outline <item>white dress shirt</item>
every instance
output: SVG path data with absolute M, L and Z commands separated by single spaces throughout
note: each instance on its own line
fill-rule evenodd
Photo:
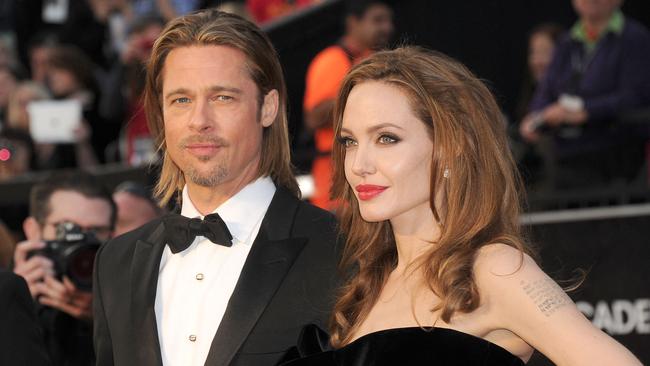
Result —
M 200 366 L 204 365 L 212 342 L 226 309 L 252 245 L 259 231 L 261 223 L 275 192 L 276 188 L 270 177 L 258 179 L 245 187 L 215 210 L 227 225 L 233 237 L 233 247 L 218 246 L 202 236 L 197 236 L 191 245 L 184 251 L 173 254 L 168 246 L 164 249 L 160 263 L 155 304 L 155 312 L 163 366 Z M 186 185 L 182 194 L 182 215 L 190 218 L 203 216 L 196 210 L 189 197 Z

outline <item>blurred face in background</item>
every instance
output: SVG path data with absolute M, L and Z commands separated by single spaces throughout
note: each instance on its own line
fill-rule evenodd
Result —
M 123 61 L 126 63 L 134 61 L 141 63 L 146 62 L 150 56 L 153 45 L 155 41 L 161 33 L 164 27 L 161 24 L 152 23 L 139 32 L 132 33 L 127 41 L 127 46 L 123 55 Z
M 49 201 L 50 213 L 42 224 L 40 223 L 41 230 L 37 238 L 31 239 L 52 240 L 56 239 L 56 229 L 57 225 L 63 222 L 71 222 L 79 226 L 85 231 L 92 231 L 100 241 L 107 241 L 112 235 L 112 230 L 110 226 L 110 221 L 112 209 L 110 203 L 101 198 L 89 198 L 78 192 L 69 190 L 59 190 L 52 194 Z
M 153 44 L 162 32 L 164 26 L 160 24 L 151 24 L 144 29 L 141 33 L 140 36 L 142 40 L 140 41 L 143 48 L 148 50 L 150 54 Z
M 532 34 L 529 40 L 528 63 L 530 72 L 535 82 L 539 83 L 543 77 L 552 59 L 553 53 L 555 48 L 555 44 L 549 35 L 543 32 L 539 32 Z
M 390 40 L 394 30 L 393 23 L 393 13 L 391 8 L 383 4 L 373 4 L 365 12 L 362 17 L 358 18 L 351 16 L 348 19 L 351 34 L 366 47 L 375 50 L 385 47 Z
M 0 68 L 0 108 L 5 109 L 8 104 L 9 96 L 15 88 L 17 83 L 15 78 L 9 70 L 5 68 Z
M 7 41 L 6 39 L 0 39 L 0 66 L 3 67 L 7 66 L 11 64 L 14 58 L 14 56 L 10 45 Z
M 125 191 L 113 193 L 113 200 L 115 201 L 117 208 L 117 219 L 114 232 L 114 235 L 117 236 L 135 229 L 143 225 L 153 219 L 159 216 L 157 209 L 153 206 L 151 202 L 145 199 Z
M 612 15 L 615 10 L 621 6 L 623 0 L 573 0 L 573 6 L 580 18 L 589 21 L 605 21 Z
M 51 51 L 51 47 L 45 46 L 38 46 L 30 49 L 30 66 L 31 70 L 32 80 L 41 83 L 45 83 L 47 75 L 48 63 L 49 58 Z
M 48 71 L 47 76 L 48 85 L 52 93 L 56 97 L 64 97 L 69 95 L 79 90 L 80 86 L 79 82 L 73 73 L 66 69 L 59 68 L 53 67 L 49 67 Z

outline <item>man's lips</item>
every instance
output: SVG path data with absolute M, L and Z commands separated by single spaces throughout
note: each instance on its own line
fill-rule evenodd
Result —
M 362 184 L 355 187 L 358 194 L 359 199 L 364 200 L 369 200 L 377 196 L 389 187 L 374 185 Z
M 214 154 L 217 150 L 221 148 L 221 146 L 217 144 L 205 143 L 197 143 L 193 144 L 185 145 L 185 149 L 192 154 L 202 156 Z

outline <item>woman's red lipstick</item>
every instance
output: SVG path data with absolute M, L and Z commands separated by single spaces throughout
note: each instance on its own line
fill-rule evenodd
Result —
M 358 194 L 359 199 L 364 200 L 369 200 L 377 196 L 383 192 L 383 191 L 389 187 L 384 186 L 370 185 L 362 184 L 355 187 Z

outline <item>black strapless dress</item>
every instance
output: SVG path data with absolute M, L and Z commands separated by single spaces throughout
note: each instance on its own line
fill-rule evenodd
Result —
M 388 329 L 368 334 L 339 349 L 332 350 L 328 345 L 328 335 L 314 324 L 304 327 L 297 346 L 288 353 L 281 366 L 418 366 L 422 365 L 433 366 L 523 366 L 524 362 L 498 345 L 472 335 L 446 328 L 436 328 L 424 330 L 418 327 Z

